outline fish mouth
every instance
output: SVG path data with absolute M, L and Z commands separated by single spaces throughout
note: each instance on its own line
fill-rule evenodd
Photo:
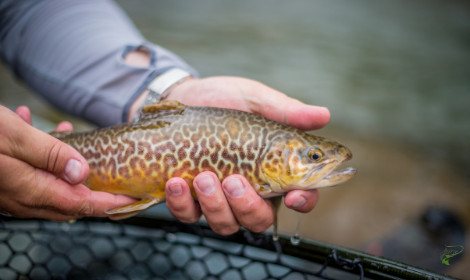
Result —
M 352 167 L 348 167 L 340 169 L 338 169 L 342 164 L 350 159 L 350 157 L 346 157 L 343 161 L 339 162 L 337 166 L 317 183 L 316 183 L 314 187 L 317 188 L 333 186 L 341 184 L 349 180 L 357 173 L 357 169 Z
M 344 178 L 342 177 L 347 177 L 348 180 L 357 173 L 357 169 L 352 167 L 346 167 L 346 168 L 339 170 L 334 170 L 329 174 L 322 179 L 323 180 L 330 180 L 330 181 L 338 177 Z

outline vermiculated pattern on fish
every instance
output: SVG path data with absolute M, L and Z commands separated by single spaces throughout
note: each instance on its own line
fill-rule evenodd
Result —
M 133 215 L 144 209 L 165 199 L 165 183 L 169 178 L 178 177 L 184 178 L 192 189 L 192 179 L 202 171 L 213 171 L 220 180 L 232 174 L 240 174 L 246 177 L 262 197 L 279 195 L 292 189 L 310 189 L 334 185 L 344 182 L 354 175 L 355 170 L 351 168 L 340 171 L 333 171 L 337 166 L 352 156 L 350 151 L 340 144 L 264 118 L 260 116 L 240 111 L 205 107 L 187 107 L 176 101 L 164 101 L 154 105 L 146 106 L 143 110 L 143 115 L 138 122 L 83 133 L 53 134 L 58 138 L 74 147 L 86 158 L 90 166 L 90 173 L 85 185 L 94 190 L 126 195 L 141 199 L 136 203 L 108 211 L 119 218 Z

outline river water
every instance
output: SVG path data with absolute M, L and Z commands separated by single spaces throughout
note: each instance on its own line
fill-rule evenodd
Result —
M 440 264 L 440 255 L 451 239 L 435 239 L 435 232 L 424 230 L 420 218 L 431 205 L 453 214 L 466 227 L 470 226 L 470 48 L 470 5 L 462 1 L 375 1 L 371 0 L 349 1 L 307 0 L 293 1 L 269 0 L 255 1 L 151 1 L 119 1 L 148 39 L 172 50 L 184 58 L 204 76 L 217 75 L 239 75 L 259 80 L 305 102 L 329 107 L 332 117 L 330 125 L 316 133 L 334 138 L 350 147 L 355 157 L 351 164 L 360 170 L 355 179 L 341 187 L 321 190 L 319 203 L 314 211 L 301 217 L 300 235 L 387 256 L 437 271 L 463 277 L 469 273 L 470 259 L 469 252 L 449 267 Z M 12 106 L 26 103 L 33 107 L 39 123 L 43 118 L 55 122 L 68 116 L 60 115 L 13 81 L 5 69 L 0 69 L 0 102 Z M 293 234 L 299 214 L 281 209 L 281 232 Z M 455 241 L 469 249 L 469 234 L 465 233 L 466 241 Z M 72 119 L 81 127 L 86 127 L 85 123 Z M 455 228 L 445 223 L 440 228 Z

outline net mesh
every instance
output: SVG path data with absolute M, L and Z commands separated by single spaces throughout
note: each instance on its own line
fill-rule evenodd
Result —
M 168 223 L 158 224 L 158 228 L 97 220 L 80 221 L 75 223 L 64 223 L 41 221 L 7 220 L 0 221 L 0 279 L 28 278 L 33 279 L 208 279 L 361 279 L 363 272 L 359 262 L 340 260 L 332 250 L 331 258 L 323 263 L 316 262 L 281 253 L 280 247 L 269 250 L 255 245 L 270 238 L 265 235 L 256 236 L 246 232 L 246 239 L 251 240 L 250 245 L 224 240 L 208 234 L 208 230 L 201 227 L 191 233 L 180 230 L 183 225 Z M 329 266 L 329 262 L 342 262 L 343 270 Z

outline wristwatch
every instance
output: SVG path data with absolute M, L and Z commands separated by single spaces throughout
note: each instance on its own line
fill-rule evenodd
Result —
M 178 68 L 174 68 L 158 76 L 151 82 L 147 88 L 148 94 L 143 104 L 143 106 L 158 102 L 166 98 L 169 93 L 168 89 L 181 83 L 192 75 L 188 72 Z
M 135 115 L 132 122 L 136 122 L 140 119 L 142 112 L 142 108 L 147 105 L 157 103 L 166 98 L 170 91 L 169 89 L 183 82 L 191 77 L 191 74 L 188 72 L 178 68 L 174 68 L 169 70 L 158 76 L 146 87 L 147 95 L 144 101 L 140 106 L 140 108 Z

